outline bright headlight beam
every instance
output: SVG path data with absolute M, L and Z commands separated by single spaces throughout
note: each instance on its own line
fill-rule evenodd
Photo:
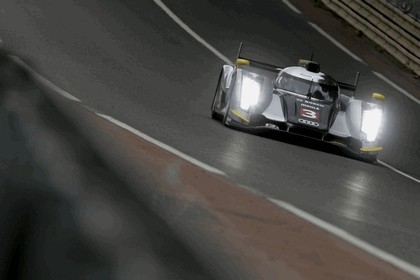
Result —
M 367 141 L 375 141 L 376 138 L 378 133 L 382 117 L 382 110 L 380 109 L 374 108 L 376 109 L 372 109 L 364 111 L 363 114 L 362 124 L 361 131 L 365 133 L 366 135 Z
M 260 93 L 260 84 L 254 80 L 250 78 L 246 77 L 244 77 L 242 82 L 241 95 L 240 106 L 243 110 L 247 110 L 253 105 L 257 104 L 258 102 L 259 97 Z

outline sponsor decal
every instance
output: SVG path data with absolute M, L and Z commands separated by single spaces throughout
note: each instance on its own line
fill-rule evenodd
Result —
M 324 105 L 319 103 L 312 102 L 307 100 L 304 100 L 304 103 L 312 105 L 319 107 L 324 107 Z
M 314 79 L 315 78 L 310 75 L 304 73 L 300 73 L 300 75 L 310 79 Z
M 276 125 L 270 123 L 266 123 L 265 126 L 269 128 L 279 130 L 279 127 Z
M 304 107 L 312 109 L 319 111 L 321 109 L 318 107 L 314 107 L 316 106 L 309 105 L 302 103 L 303 104 L 299 104 L 303 107 Z
M 300 111 L 300 116 L 311 119 L 318 120 L 319 120 L 319 113 L 318 111 L 314 111 L 306 108 L 302 108 L 301 106 Z
M 301 123 L 317 127 L 319 127 L 319 123 L 312 121 L 299 118 L 298 121 Z
M 302 102 L 301 105 L 305 105 L 302 103 L 304 103 L 318 107 L 324 107 L 324 105 L 323 104 L 310 101 L 301 99 L 302 98 L 297 98 L 296 101 L 301 102 Z

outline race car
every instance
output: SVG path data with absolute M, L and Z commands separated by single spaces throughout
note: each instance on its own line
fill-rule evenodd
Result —
M 280 67 L 241 56 L 242 42 L 236 60 L 236 65 L 224 65 L 221 71 L 211 107 L 212 118 L 221 120 L 224 125 L 255 130 L 265 129 L 281 131 L 305 136 L 338 145 L 345 148 L 358 157 L 370 162 L 374 162 L 382 148 L 379 144 L 378 136 L 381 124 L 384 96 L 378 93 L 373 93 L 370 101 L 364 101 L 354 98 L 359 76 L 359 71 L 353 85 L 334 80 L 330 75 L 320 72 L 320 64 L 311 60 L 299 60 L 298 66 Z M 345 95 L 342 91 L 349 91 L 351 95 Z

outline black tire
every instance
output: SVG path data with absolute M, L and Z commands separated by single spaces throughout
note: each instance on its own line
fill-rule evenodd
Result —
M 366 155 L 362 157 L 362 160 L 365 162 L 372 164 L 377 164 L 377 155 Z
M 223 73 L 223 69 L 222 69 L 219 76 L 218 82 L 214 95 L 211 108 L 211 116 L 213 119 L 220 120 L 222 119 L 222 115 L 216 112 L 215 109 L 217 96 L 220 90 L 221 80 Z
M 223 121 L 222 121 L 224 126 L 228 127 L 229 125 L 227 121 L 227 119 L 229 116 L 230 107 L 231 99 L 233 98 L 229 98 L 226 106 L 226 111 L 223 116 Z

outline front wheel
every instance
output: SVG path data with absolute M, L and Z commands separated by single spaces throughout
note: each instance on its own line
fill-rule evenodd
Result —
M 219 121 L 222 117 L 222 115 L 216 112 L 216 107 L 217 101 L 220 105 L 221 101 L 219 100 L 221 100 L 223 92 L 221 89 L 221 81 L 223 73 L 223 68 L 219 76 L 218 82 L 215 93 L 213 99 L 211 109 L 211 117 L 214 119 L 218 119 Z
M 230 119 L 229 113 L 230 109 L 230 105 L 231 101 L 232 98 L 229 98 L 227 102 L 226 109 L 226 110 L 223 116 L 223 122 L 224 126 L 229 126 L 229 122 L 228 122 Z
M 373 155 L 366 155 L 362 156 L 362 161 L 364 161 L 371 164 L 376 164 L 377 162 L 377 154 Z

